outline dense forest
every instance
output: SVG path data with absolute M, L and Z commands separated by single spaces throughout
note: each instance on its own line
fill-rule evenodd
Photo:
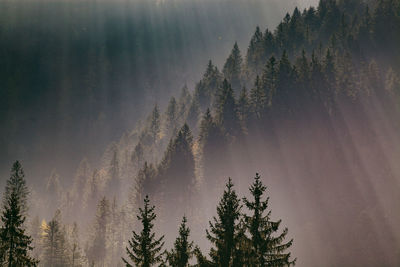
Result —
M 400 212 L 398 205 L 400 198 L 400 123 L 400 0 L 320 0 L 317 6 L 301 10 L 296 8 L 285 16 L 275 29 L 256 28 L 244 54 L 235 41 L 226 62 L 220 68 L 210 59 L 200 80 L 191 88 L 183 83 L 180 94 L 172 96 L 165 108 L 153 102 L 152 110 L 131 130 L 109 145 L 97 163 L 83 158 L 77 169 L 71 186 L 66 187 L 56 170 L 49 174 L 45 188 L 33 188 L 25 179 L 21 164 L 15 161 L 3 195 L 0 258 L 4 266 L 288 266 L 398 266 L 400 262 Z

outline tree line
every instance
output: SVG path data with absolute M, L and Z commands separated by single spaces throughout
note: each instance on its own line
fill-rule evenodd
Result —
M 291 258 L 291 253 L 287 251 L 292 245 L 293 239 L 286 241 L 288 229 L 280 230 L 281 220 L 275 221 L 271 219 L 271 212 L 268 208 L 269 199 L 266 195 L 266 188 L 261 181 L 260 177 L 257 173 L 250 188 L 251 198 L 239 199 L 230 177 L 217 207 L 217 214 L 209 224 L 206 235 L 212 246 L 208 257 L 204 256 L 199 248 L 190 239 L 190 230 L 187 225 L 187 219 L 184 215 L 179 230 L 179 235 L 176 239 L 171 250 L 164 250 L 164 236 L 157 236 L 153 229 L 156 217 L 155 206 L 151 205 L 148 195 L 144 199 L 144 205 L 140 209 L 136 219 L 141 223 L 142 228 L 140 232 L 133 231 L 126 250 L 126 256 L 122 260 L 126 266 L 172 266 L 176 267 L 199 266 L 285 266 L 294 265 L 296 260 Z M 41 235 L 35 237 L 41 239 L 39 244 L 42 248 L 41 262 L 32 255 L 33 238 L 27 234 L 25 221 L 28 213 L 28 201 L 29 191 L 21 164 L 17 160 L 12 166 L 11 175 L 7 182 L 3 198 L 0 234 L 0 258 L 2 266 L 16 267 L 23 266 L 84 266 L 85 262 L 91 266 L 104 266 L 104 259 L 100 255 L 105 255 L 106 232 L 109 204 L 105 197 L 100 201 L 96 218 L 97 226 L 97 234 L 93 249 L 99 254 L 96 258 L 90 260 L 90 249 L 86 255 L 80 253 L 77 227 L 75 223 L 70 237 L 73 241 L 70 245 L 66 239 L 66 235 L 60 221 L 60 214 L 58 210 L 52 220 L 47 223 L 43 221 L 42 231 Z M 193 264 L 192 258 L 197 258 L 197 263 Z

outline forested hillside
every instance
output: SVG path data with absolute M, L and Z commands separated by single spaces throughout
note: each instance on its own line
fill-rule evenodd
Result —
M 25 226 L 33 247 L 30 261 L 40 260 L 39 266 L 170 266 L 272 266 L 398 266 L 400 262 L 400 211 L 398 207 L 400 200 L 400 63 L 400 0 L 321 0 L 317 6 L 288 13 L 275 29 L 256 28 L 245 50 L 233 41 L 231 52 L 223 65 L 217 66 L 211 57 L 201 79 L 192 88 L 182 83 L 181 93 L 172 96 L 164 109 L 155 102 L 151 112 L 118 140 L 109 145 L 98 163 L 82 159 L 71 186 L 64 187 L 56 170 L 49 175 L 45 188 L 32 188 L 29 197 L 29 216 Z M 12 195 L 7 188 L 5 198 L 2 234 L 7 221 L 7 210 L 12 208 Z M 11 173 L 17 173 L 19 164 L 14 165 Z M 50 234 L 57 238 L 53 245 Z M 25 214 L 23 207 L 18 213 Z

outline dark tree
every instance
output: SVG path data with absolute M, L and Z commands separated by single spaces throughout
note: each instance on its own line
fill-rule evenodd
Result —
M 233 188 L 233 184 L 230 178 L 229 179 L 226 188 L 217 208 L 217 217 L 213 217 L 213 222 L 209 222 L 210 230 L 206 230 L 207 238 L 213 245 L 210 251 L 210 256 L 214 265 L 224 267 L 233 266 L 237 266 L 235 260 L 236 249 L 238 248 L 241 237 L 241 231 L 239 223 L 241 207 L 240 200 Z
M 28 191 L 26 185 L 22 168 L 18 161 L 14 163 L 11 172 L 11 176 L 7 182 L 5 194 L 3 202 L 3 209 L 1 218 L 2 224 L 0 231 L 0 262 L 2 266 L 14 267 L 37 266 L 38 261 L 30 256 L 29 253 L 33 249 L 31 245 L 32 241 L 31 237 L 25 233 L 25 219 L 24 212 L 26 212 L 26 201 Z
M 236 92 L 236 90 L 240 90 L 242 86 L 242 66 L 243 62 L 241 54 L 238 46 L 236 42 L 229 56 L 224 65 L 223 72 L 223 73 L 225 77 L 230 83 Z
M 228 81 L 225 79 L 220 90 L 220 94 L 217 101 L 217 113 L 216 115 L 218 123 L 223 129 L 225 133 L 231 136 L 238 136 L 240 133 L 240 119 L 239 121 L 237 106 L 232 88 Z
M 161 253 L 164 244 L 163 240 L 164 236 L 159 237 L 161 238 L 155 238 L 155 233 L 151 230 L 154 226 L 153 222 L 157 216 L 154 212 L 155 207 L 149 205 L 150 201 L 147 195 L 144 200 L 144 208 L 139 208 L 140 215 L 137 216 L 137 218 L 142 224 L 143 228 L 140 234 L 133 231 L 133 236 L 131 240 L 129 240 L 129 245 L 126 249 L 127 254 L 132 263 L 132 264 L 127 261 L 124 257 L 123 260 L 127 267 L 139 266 L 140 267 L 149 267 L 154 265 L 163 261 L 163 253 Z
M 190 230 L 187 226 L 187 220 L 185 216 L 184 216 L 181 223 L 179 230 L 179 235 L 176 239 L 174 243 L 174 247 L 167 255 L 167 259 L 170 265 L 176 267 L 184 267 L 188 266 L 189 261 L 193 254 L 193 242 L 189 241 Z
M 246 206 L 252 213 L 250 216 L 245 215 L 246 228 L 250 234 L 251 244 L 251 249 L 250 258 L 255 266 L 287 266 L 294 265 L 296 259 L 292 260 L 290 258 L 291 254 L 284 252 L 291 247 L 293 240 L 283 243 L 289 230 L 285 228 L 282 233 L 277 236 L 273 236 L 278 230 L 282 220 L 276 221 L 272 221 L 270 218 L 271 212 L 267 211 L 269 198 L 263 199 L 266 188 L 262 183 L 258 174 L 257 173 L 255 179 L 250 189 L 253 198 L 251 202 L 246 198 L 243 199 Z

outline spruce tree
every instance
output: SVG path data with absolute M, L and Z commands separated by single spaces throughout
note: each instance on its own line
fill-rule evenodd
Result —
M 129 263 L 127 259 L 123 258 L 123 260 L 127 267 L 131 267 L 135 266 L 142 267 L 149 267 L 154 265 L 163 261 L 163 253 L 161 252 L 164 245 L 163 241 L 164 237 L 156 238 L 155 234 L 152 230 L 154 226 L 153 222 L 156 218 L 156 214 L 154 212 L 155 206 L 150 206 L 150 201 L 147 195 L 144 200 L 144 208 L 139 208 L 139 214 L 137 218 L 142 224 L 143 228 L 139 235 L 133 230 L 133 237 L 128 241 L 130 246 L 126 247 L 126 252 L 129 258 L 132 263 Z
M 159 109 L 157 103 L 154 107 L 152 112 L 149 118 L 148 119 L 148 131 L 149 131 L 152 138 L 153 143 L 155 144 L 158 139 L 158 137 L 160 133 L 161 127 L 160 118 L 160 114 Z
M 61 214 L 60 210 L 57 210 L 52 220 L 49 223 L 43 222 L 42 227 L 42 240 L 43 252 L 42 259 L 44 266 L 49 267 L 62 267 L 67 266 L 68 261 L 67 252 L 66 239 L 65 232 L 61 224 Z
M 80 267 L 84 266 L 84 262 L 82 253 L 81 248 L 79 244 L 79 237 L 78 226 L 76 222 L 74 222 L 72 228 L 72 230 L 70 234 L 70 254 L 71 258 L 70 262 L 72 267 Z
M 190 230 L 187 226 L 187 220 L 185 216 L 184 216 L 181 223 L 179 230 L 179 235 L 176 239 L 174 243 L 174 247 L 171 251 L 167 253 L 167 259 L 170 265 L 174 267 L 184 267 L 188 266 L 189 261 L 193 254 L 193 242 L 189 241 Z
M 28 208 L 27 204 L 27 200 L 30 192 L 26 185 L 25 176 L 23 169 L 18 160 L 12 166 L 10 178 L 6 181 L 5 192 L 3 196 L 3 206 L 7 206 L 9 204 L 9 200 L 12 192 L 16 194 L 19 200 L 20 211 L 25 217 Z
M 173 97 L 172 97 L 169 102 L 167 109 L 165 113 L 165 129 L 167 136 L 175 135 L 177 131 L 178 123 L 178 105 L 176 99 Z
M 250 201 L 246 198 L 243 200 L 246 206 L 252 214 L 250 215 L 245 215 L 246 228 L 250 234 L 251 251 L 250 258 L 253 262 L 254 266 L 287 266 L 294 265 L 296 259 L 292 260 L 290 258 L 291 254 L 284 251 L 291 247 L 293 240 L 283 243 L 289 230 L 285 228 L 282 233 L 277 236 L 273 236 L 278 230 L 282 220 L 276 221 L 272 221 L 270 217 L 271 215 L 271 211 L 267 211 L 269 198 L 263 199 L 265 192 L 267 188 L 262 184 L 260 176 L 257 173 L 254 181 L 250 188 L 251 195 L 254 199 Z
M 224 129 L 225 133 L 231 136 L 237 136 L 240 134 L 241 130 L 238 114 L 237 106 L 232 88 L 228 81 L 225 79 L 220 90 L 220 94 L 218 98 L 217 119 L 220 126 Z
M 247 91 L 245 87 L 243 87 L 239 97 L 237 107 L 240 120 L 241 121 L 244 128 L 246 128 L 246 124 L 248 119 L 250 115 L 250 102 Z
M 0 262 L 2 266 L 15 267 L 37 266 L 38 261 L 29 255 L 30 251 L 33 249 L 31 245 L 32 241 L 31 237 L 25 233 L 25 219 L 24 212 L 26 212 L 26 195 L 28 191 L 26 187 L 22 168 L 18 161 L 12 166 L 11 177 L 7 182 L 5 196 L 3 202 L 3 209 L 1 218 L 2 224 L 0 231 Z
M 256 121 L 260 120 L 265 116 L 267 105 L 267 97 L 264 89 L 262 86 L 262 82 L 259 77 L 257 75 L 256 80 L 254 86 L 251 90 L 250 93 L 251 117 L 251 119 Z
M 92 242 L 87 252 L 88 258 L 91 262 L 99 263 L 104 264 L 106 258 L 107 250 L 107 235 L 109 227 L 110 215 L 110 205 L 108 200 L 105 196 L 99 203 L 97 209 L 97 211 L 93 228 L 93 234 L 91 242 Z
M 233 188 L 233 184 L 230 177 L 226 187 L 226 188 L 217 208 L 217 217 L 213 217 L 213 222 L 209 222 L 210 230 L 206 230 L 207 238 L 213 245 L 210 251 L 210 256 L 214 265 L 223 267 L 236 266 L 235 257 L 236 249 L 238 248 L 241 237 L 241 231 L 239 223 L 241 208 L 240 200 Z
M 234 46 L 225 64 L 224 63 L 223 73 L 225 77 L 230 83 L 236 92 L 236 90 L 239 91 L 242 86 L 242 66 L 243 62 L 241 54 L 237 43 L 235 42 Z

